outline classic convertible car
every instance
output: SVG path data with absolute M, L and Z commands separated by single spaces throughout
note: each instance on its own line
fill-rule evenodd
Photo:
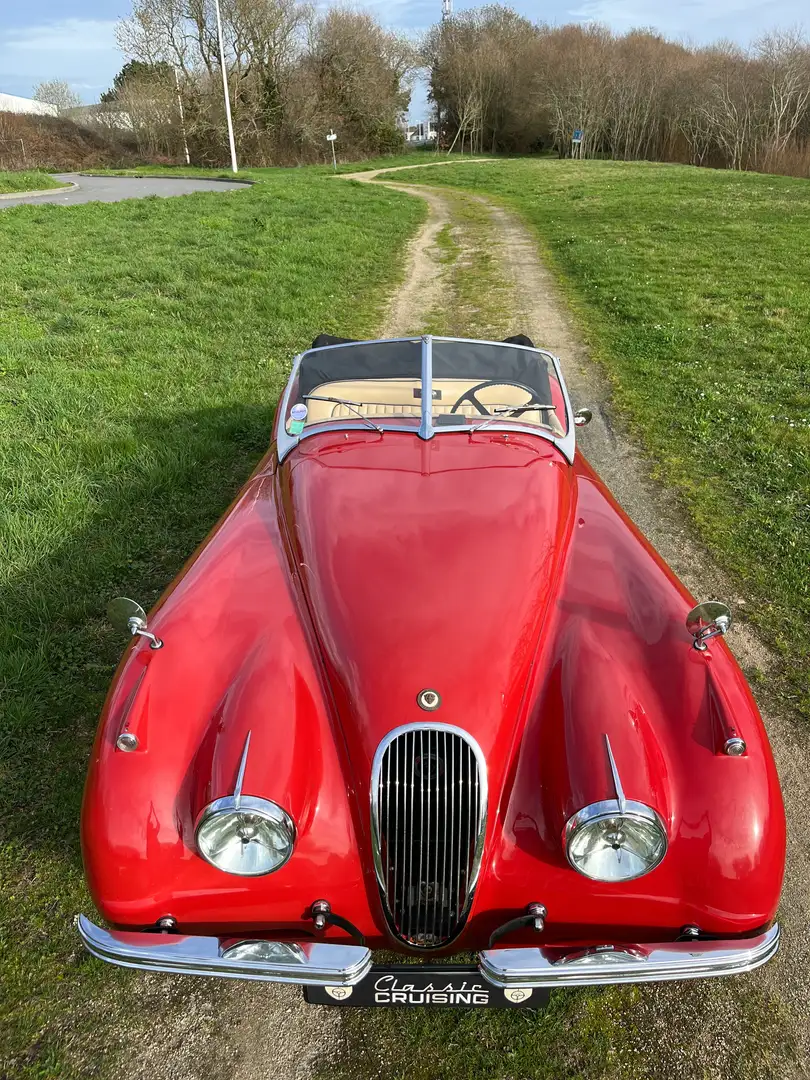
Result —
M 718 976 L 751 970 L 774 956 L 785 847 L 784 815 L 776 770 L 756 704 L 723 638 L 731 619 L 724 604 L 695 602 L 613 500 L 575 446 L 575 431 L 590 415 L 573 412 L 557 359 L 521 336 L 502 343 L 429 337 L 365 342 L 321 337 L 295 361 L 278 409 L 270 450 L 225 516 L 147 619 L 136 602 L 118 598 L 110 616 L 133 636 L 106 702 L 90 765 L 83 810 L 83 850 L 90 891 L 108 930 L 80 915 L 77 929 L 91 954 L 133 968 L 302 984 L 310 1000 L 354 1004 L 534 1004 L 552 987 Z M 374 965 L 372 949 L 406 954 L 407 965 Z M 450 964 L 457 953 L 476 954 L 475 964 Z

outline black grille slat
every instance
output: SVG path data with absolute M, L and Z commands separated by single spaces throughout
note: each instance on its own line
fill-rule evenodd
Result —
M 440 858 L 439 845 L 434 843 L 434 856 L 432 880 L 434 884 L 432 899 L 432 914 L 430 923 L 436 934 L 441 935 L 442 930 L 439 920 L 441 909 L 440 899 L 441 895 L 440 874 Z M 438 777 L 435 784 L 434 803 L 436 828 L 438 832 L 441 816 L 440 793 L 443 787 L 446 791 L 446 785 L 440 782 Z M 437 761 L 441 759 L 441 754 L 439 744 L 439 730 L 433 733 L 434 746 L 433 750 L 434 756 Z
M 446 852 L 442 863 L 442 904 L 440 905 L 441 917 L 438 923 L 438 931 L 443 938 L 450 935 L 450 923 L 444 903 L 447 887 L 447 867 L 453 856 L 453 852 Z M 447 790 L 449 786 L 449 774 L 448 782 L 444 784 L 444 820 L 448 821 L 448 804 L 453 807 L 453 799 L 447 799 Z M 449 745 L 447 731 L 442 731 L 443 740 L 442 749 L 444 751 L 445 769 L 447 768 L 448 752 Z M 453 821 L 450 820 L 450 835 L 453 835 Z
M 456 854 L 457 843 L 456 820 L 456 745 L 455 741 L 450 741 L 448 756 L 450 760 L 450 787 L 449 791 L 450 799 L 450 857 L 447 864 L 447 896 L 453 895 L 453 878 L 457 855 Z M 449 927 L 455 916 L 453 908 L 448 903 L 447 918 L 447 933 L 450 933 Z
M 427 832 L 425 821 L 425 816 L 429 816 L 429 809 L 425 801 L 425 764 L 424 731 L 419 731 L 419 754 L 417 770 L 419 776 L 420 790 L 417 815 L 419 827 L 419 835 L 418 848 L 419 852 L 418 877 L 411 883 L 411 887 L 416 893 L 416 903 L 415 940 L 419 943 L 422 933 L 421 917 L 422 911 L 422 904 L 424 893 L 421 884 L 425 879 L 423 872 L 423 859 L 425 851 Z
M 457 935 L 465 918 L 477 872 L 485 819 L 486 779 L 476 751 L 462 732 L 440 726 L 424 726 L 401 731 L 380 748 L 375 763 L 373 810 L 378 876 L 388 919 L 397 937 L 418 948 L 437 948 Z

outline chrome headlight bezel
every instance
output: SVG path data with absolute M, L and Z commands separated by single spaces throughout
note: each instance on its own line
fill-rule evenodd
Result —
M 199 815 L 195 827 L 195 842 L 198 853 L 208 864 L 225 873 L 240 877 L 260 877 L 277 871 L 287 864 L 293 853 L 296 839 L 296 829 L 292 818 L 281 806 L 269 800 L 254 796 L 234 795 L 216 799 L 205 807 Z M 241 813 L 248 813 L 261 819 L 287 836 L 287 851 L 283 859 L 269 868 L 251 872 L 231 870 L 222 866 L 216 861 L 215 855 L 206 844 L 204 830 L 206 825 L 225 815 L 231 815 Z
M 620 802 L 616 800 L 603 800 L 586 806 L 574 814 L 567 822 L 564 831 L 564 846 L 566 858 L 569 864 L 576 872 L 590 880 L 619 885 L 635 880 L 651 872 L 661 864 L 668 850 L 668 836 L 663 820 L 653 808 L 643 803 L 624 799 Z M 574 837 L 583 826 L 591 826 L 618 818 L 623 818 L 656 829 L 660 836 L 661 848 L 657 858 L 641 871 L 616 880 L 601 877 L 587 873 L 571 856 L 571 845 Z

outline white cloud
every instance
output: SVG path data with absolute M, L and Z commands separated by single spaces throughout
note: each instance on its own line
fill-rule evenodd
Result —
M 107 88 L 122 62 L 114 37 L 115 20 L 69 18 L 0 31 L 0 90 L 28 96 L 35 85 L 42 80 L 59 79 L 66 81 L 77 91 Z

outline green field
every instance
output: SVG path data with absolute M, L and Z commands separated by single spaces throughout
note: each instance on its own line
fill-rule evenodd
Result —
M 47 173 L 33 170 L 27 171 L 0 171 L 0 194 L 46 190 L 62 186 Z
M 125 592 L 149 607 L 217 519 L 268 444 L 274 406 L 292 356 L 322 330 L 361 336 L 376 331 L 381 302 L 400 271 L 400 251 L 424 214 L 421 203 L 380 189 L 361 192 L 302 170 L 276 170 L 263 185 L 247 191 L 74 207 L 29 206 L 0 213 L 0 687 L 0 1075 L 31 1078 L 90 1075 L 84 1055 L 102 1061 L 137 980 L 91 961 L 79 947 L 71 919 L 78 910 L 92 910 L 82 883 L 78 822 L 84 772 L 103 697 L 124 642 L 108 628 L 104 614 L 107 599 Z
M 735 577 L 746 604 L 735 615 L 753 621 L 781 654 L 797 705 L 810 717 L 810 216 L 810 183 L 799 179 L 640 163 L 524 160 L 390 175 L 398 181 L 462 187 L 491 195 L 516 209 L 531 226 L 564 288 L 579 323 L 614 386 L 615 399 L 650 452 L 660 476 L 679 491 L 707 547 Z

